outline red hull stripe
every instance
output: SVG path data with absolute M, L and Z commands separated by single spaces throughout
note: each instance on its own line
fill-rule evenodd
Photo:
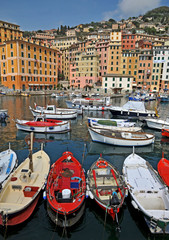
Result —
M 93 174 L 94 182 L 95 180 L 96 193 L 97 197 L 99 197 L 97 186 L 96 179 L 96 174 L 95 170 L 92 170 Z

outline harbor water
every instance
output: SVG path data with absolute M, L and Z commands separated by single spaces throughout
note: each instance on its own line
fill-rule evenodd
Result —
M 159 239 L 169 239 L 169 236 L 165 235 L 159 236 L 150 234 L 146 225 L 140 214 L 137 213 L 131 205 L 129 199 L 126 200 L 119 216 L 119 220 L 120 230 L 117 229 L 117 224 L 102 210 L 95 204 L 94 200 L 86 199 L 86 208 L 83 216 L 77 224 L 72 228 L 68 229 L 64 229 L 56 227 L 47 215 L 46 206 L 46 201 L 41 198 L 32 216 L 24 223 L 16 227 L 4 228 L 0 227 L 0 239 L 14 239 L 21 240 L 33 239 L 38 240 L 43 239 L 54 240 L 52 239 L 93 240 L 102 240 L 122 239 L 126 240 Z M 102 154 L 103 158 L 109 161 L 122 173 L 122 167 L 125 159 L 133 150 L 129 147 L 116 147 L 92 142 L 87 129 L 87 117 L 94 117 L 113 118 L 110 112 L 84 112 L 83 116 L 78 116 L 78 118 L 71 121 L 71 132 L 60 134 L 35 134 L 34 148 L 34 152 L 39 151 L 43 142 L 44 149 L 49 156 L 52 164 L 66 151 L 71 151 L 75 157 L 83 166 L 86 172 L 94 161 Z M 17 153 L 19 164 L 28 156 L 28 146 L 25 141 L 27 132 L 17 131 L 15 124 L 14 119 L 33 119 L 29 106 L 34 107 L 34 102 L 38 105 L 45 106 L 46 103 L 50 104 L 54 104 L 58 107 L 66 107 L 65 99 L 57 100 L 49 97 L 41 96 L 33 96 L 29 97 L 19 96 L 0 96 L 0 109 L 8 109 L 8 113 L 9 117 L 5 123 L 1 123 L 0 128 L 0 152 L 7 149 L 10 141 L 11 148 Z M 158 162 L 161 158 L 163 151 L 165 157 L 169 159 L 169 139 L 161 137 L 161 132 L 156 130 L 152 130 L 145 127 L 144 130 L 155 134 L 155 144 L 144 147 L 135 148 L 135 152 L 148 161 L 156 170 Z M 165 119 L 169 114 L 169 104 L 161 104 L 159 106 L 159 114 Z M 125 98 L 115 98 L 111 100 L 113 105 L 122 105 L 128 100 Z M 155 101 L 146 103 L 147 108 L 152 109 L 155 107 Z

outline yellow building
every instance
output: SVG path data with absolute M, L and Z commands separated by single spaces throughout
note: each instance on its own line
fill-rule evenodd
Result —
M 122 50 L 121 39 L 121 32 L 111 32 L 110 35 L 110 41 L 111 41 L 109 45 L 108 54 L 108 66 L 107 73 L 110 74 L 122 74 L 121 63 Z
M 58 54 L 57 56 L 58 51 L 41 45 L 38 45 L 34 43 L 21 40 L 11 40 L 13 41 L 8 41 L 0 46 L 1 71 L 1 83 L 10 89 L 17 90 L 34 90 L 51 89 L 57 87 L 58 69 Z
M 20 26 L 15 24 L 2 21 L 0 21 L 0 44 L 1 44 L 6 41 L 10 40 L 21 39 L 23 35 L 23 33 L 20 29 Z

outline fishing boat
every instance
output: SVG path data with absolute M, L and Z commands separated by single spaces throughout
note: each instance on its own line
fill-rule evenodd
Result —
M 64 152 L 62 156 L 53 164 L 48 177 L 46 190 L 47 202 L 47 210 L 48 214 L 51 219 L 57 226 L 64 227 L 70 227 L 74 225 L 81 217 L 84 211 L 85 205 L 86 184 L 84 171 L 81 165 L 71 152 Z
M 103 129 L 108 129 L 116 131 L 129 131 L 138 132 L 142 130 L 141 127 L 136 126 L 136 123 L 127 121 L 126 120 L 118 119 L 110 119 L 88 118 L 88 125 L 91 127 L 98 129 L 102 128 Z
M 0 217 L 0 225 L 7 226 L 12 226 L 20 224 L 27 220 L 33 212 L 38 202 L 40 195 L 42 189 L 44 188 L 50 166 L 50 160 L 48 156 L 42 149 L 37 152 L 32 154 L 33 146 L 33 137 L 31 134 L 31 140 L 29 157 L 23 161 L 6 181 L 0 194 L 0 210 L 1 208 Z
M 91 199 L 94 199 L 99 206 L 115 220 L 116 220 L 118 224 L 118 218 L 117 214 L 119 213 L 120 209 L 122 206 L 127 193 L 127 189 L 122 176 L 120 174 L 111 163 L 107 161 L 100 156 L 98 160 L 93 163 L 87 173 L 87 193 Z
M 30 121 L 28 120 L 20 120 L 18 119 L 14 120 L 16 124 L 17 129 L 29 132 L 47 133 L 64 133 L 70 131 L 71 125 L 70 126 L 70 121 L 63 121 L 51 119 L 48 119 L 44 116 L 46 115 L 37 115 L 35 119 L 35 120 Z
M 0 186 L 1 186 L 0 188 L 2 188 L 2 183 L 9 177 L 12 172 L 17 166 L 17 156 L 15 152 L 10 148 L 10 143 L 9 145 L 9 149 L 6 150 L 1 152 L 0 155 Z
M 46 118 L 55 119 L 65 120 L 66 119 L 73 119 L 77 118 L 77 111 L 75 110 L 66 109 L 63 108 L 59 109 L 58 107 L 57 109 L 55 105 L 48 105 L 45 107 L 41 107 L 39 106 L 34 109 L 29 106 L 29 108 L 31 111 L 34 117 L 41 114 L 45 114 Z
M 138 132 L 120 131 L 114 131 L 107 129 L 100 129 L 89 127 L 88 128 L 89 132 L 93 142 L 99 142 L 112 145 L 123 146 L 145 146 L 154 143 L 155 138 L 154 134 L 142 132 Z
M 123 116 L 139 118 L 140 117 L 155 117 L 157 114 L 157 112 L 149 110 L 146 109 L 143 101 L 129 101 L 121 107 L 117 106 L 111 106 L 109 109 L 113 116 Z
M 104 111 L 109 109 L 110 105 L 110 97 L 100 98 L 92 98 L 86 97 L 88 98 L 80 98 L 76 99 L 76 98 L 71 101 L 66 101 L 67 107 L 70 108 L 76 108 L 74 109 L 82 108 L 83 110 L 100 111 Z
M 123 166 L 123 173 L 125 181 L 128 187 L 131 199 L 131 203 L 135 209 L 139 211 L 143 216 L 148 227 L 151 233 L 158 234 L 169 233 L 169 195 L 168 188 L 164 185 L 163 181 L 159 178 L 158 174 L 149 163 L 138 155 L 133 152 L 133 153 L 128 156 L 125 160 Z
M 164 154 L 162 154 L 162 157 L 160 161 L 159 161 L 157 166 L 158 172 L 161 177 L 167 186 L 169 186 L 169 159 L 168 161 L 165 157 L 164 159 Z
M 169 137 L 169 129 L 162 129 L 162 133 L 161 131 L 162 136 Z
M 169 129 L 169 118 L 165 119 L 167 120 L 160 119 L 148 118 L 149 119 L 145 119 L 146 123 L 149 128 L 158 129 L 160 130 L 164 128 Z

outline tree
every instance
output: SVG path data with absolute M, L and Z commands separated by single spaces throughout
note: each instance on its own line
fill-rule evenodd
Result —
M 136 34 L 136 29 L 132 29 L 132 34 Z

